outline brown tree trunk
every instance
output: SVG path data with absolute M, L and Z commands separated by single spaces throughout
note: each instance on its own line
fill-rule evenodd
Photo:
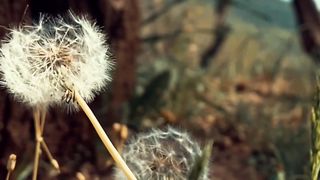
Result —
M 216 21 L 215 25 L 217 28 L 225 25 L 225 20 L 229 9 L 232 2 L 232 0 L 220 0 L 217 2 L 216 9 Z
M 108 111 L 108 117 L 109 121 L 121 121 L 123 117 L 123 110 L 125 103 L 129 101 L 132 96 L 135 87 L 136 59 L 138 53 L 139 47 L 139 27 L 140 21 L 139 13 L 138 0 L 109 0 L 106 4 L 105 24 L 110 36 L 111 43 L 112 45 L 116 63 L 116 65 L 112 87 L 112 92 L 110 104 L 110 107 Z
M 306 52 L 313 56 L 314 57 L 319 56 L 320 38 L 320 18 L 315 4 L 313 0 L 294 0 L 293 5 L 295 12 L 299 29 L 300 32 L 302 45 Z
M 70 4 L 74 9 L 87 11 L 97 20 L 99 25 L 104 26 L 108 36 L 108 41 L 111 46 L 111 54 L 115 61 L 115 68 L 111 85 L 111 97 L 108 103 L 107 120 L 105 123 L 109 125 L 116 121 L 121 121 L 124 115 L 123 110 L 126 103 L 131 99 L 135 86 L 136 60 L 139 49 L 139 38 L 140 16 L 138 0 L 120 0 L 88 1 L 82 0 L 83 1 L 71 0 Z

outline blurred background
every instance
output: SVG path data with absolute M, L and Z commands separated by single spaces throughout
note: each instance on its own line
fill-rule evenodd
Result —
M 309 117 L 313 94 L 316 84 L 316 75 L 320 54 L 320 18 L 316 0 L 296 0 L 290 1 L 270 0 L 77 0 L 0 0 L 0 35 L 3 40 L 8 28 L 24 24 L 29 24 L 39 17 L 39 13 L 46 13 L 51 15 L 66 14 L 69 9 L 78 14 L 86 14 L 97 22 L 107 35 L 116 66 L 113 72 L 113 82 L 90 105 L 115 145 L 120 149 L 129 137 L 154 127 L 160 128 L 171 125 L 190 132 L 203 146 L 208 140 L 214 139 L 210 170 L 211 179 L 222 180 L 300 180 L 309 179 L 310 126 Z M 39 175 L 42 179 L 79 179 L 79 172 L 87 179 L 112 179 L 112 171 L 113 163 L 86 117 L 82 112 L 70 114 L 58 109 L 50 109 L 44 132 L 44 137 L 51 151 L 61 166 L 61 174 L 54 171 L 46 159 L 41 160 Z M 30 108 L 16 102 L 7 94 L 5 89 L 1 89 L 0 104 L 0 178 L 5 177 L 7 156 L 14 152 L 17 156 L 17 167 L 14 172 L 14 179 L 31 179 L 34 150 L 34 127 Z M 128 129 L 128 136 L 124 135 Z

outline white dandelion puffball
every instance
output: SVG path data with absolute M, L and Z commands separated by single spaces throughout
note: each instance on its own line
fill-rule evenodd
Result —
M 173 128 L 169 127 L 164 130 L 153 129 L 150 133 L 143 133 L 139 134 L 124 147 L 122 155 L 128 166 L 139 180 L 184 180 L 188 179 L 189 175 L 196 160 L 202 153 L 202 152 L 197 142 L 190 138 L 188 134 L 179 131 Z M 115 175 L 115 179 L 120 180 L 125 180 L 126 178 L 122 171 L 116 168 Z M 208 169 L 207 166 L 199 178 L 199 180 L 208 180 Z
M 32 106 L 45 106 L 58 105 L 64 103 L 62 100 L 67 88 L 75 88 L 85 101 L 91 101 L 94 97 L 105 85 L 111 79 L 109 74 L 112 63 L 108 54 L 108 47 L 105 42 L 105 37 L 95 25 L 84 17 L 78 17 L 70 13 L 67 17 L 63 18 L 42 16 L 36 24 L 31 26 L 22 26 L 12 29 L 7 39 L 2 44 L 0 51 L 0 68 L 2 75 L 2 79 L 1 84 L 5 86 L 17 99 Z

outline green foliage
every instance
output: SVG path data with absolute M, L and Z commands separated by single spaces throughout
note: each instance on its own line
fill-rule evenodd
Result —
M 213 143 L 213 141 L 210 141 L 204 148 L 201 155 L 197 157 L 193 166 L 190 173 L 188 180 L 200 180 L 203 173 L 207 171 L 208 165 L 210 161 L 212 149 Z
M 312 180 L 317 180 L 320 168 L 320 87 L 318 83 L 315 97 L 315 101 L 312 109 L 311 124 L 311 176 Z

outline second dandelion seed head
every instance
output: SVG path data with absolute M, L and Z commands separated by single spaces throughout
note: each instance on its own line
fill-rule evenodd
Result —
M 188 134 L 175 129 L 170 127 L 164 130 L 154 129 L 148 133 L 141 133 L 134 138 L 124 147 L 122 155 L 128 166 L 131 169 L 138 179 L 146 179 L 169 180 L 183 180 L 187 179 L 195 163 L 197 157 L 201 155 L 202 152 L 197 142 L 190 138 Z M 121 180 L 127 179 L 120 170 L 116 169 L 115 178 Z M 199 180 L 208 180 L 207 172 L 206 168 L 199 178 Z
M 63 18 L 54 18 L 42 16 L 36 24 L 31 26 L 22 26 L 11 30 L 7 39 L 3 44 L 1 48 L 0 66 L 3 78 L 1 83 L 17 98 L 21 101 L 33 106 L 40 105 L 47 106 L 65 103 L 61 100 L 68 88 L 77 90 L 82 97 L 87 101 L 92 100 L 96 93 L 100 91 L 111 78 L 109 73 L 112 66 L 112 62 L 108 54 L 108 47 L 105 42 L 105 37 L 95 25 L 87 19 L 83 17 L 78 17 L 70 13 L 69 15 Z

